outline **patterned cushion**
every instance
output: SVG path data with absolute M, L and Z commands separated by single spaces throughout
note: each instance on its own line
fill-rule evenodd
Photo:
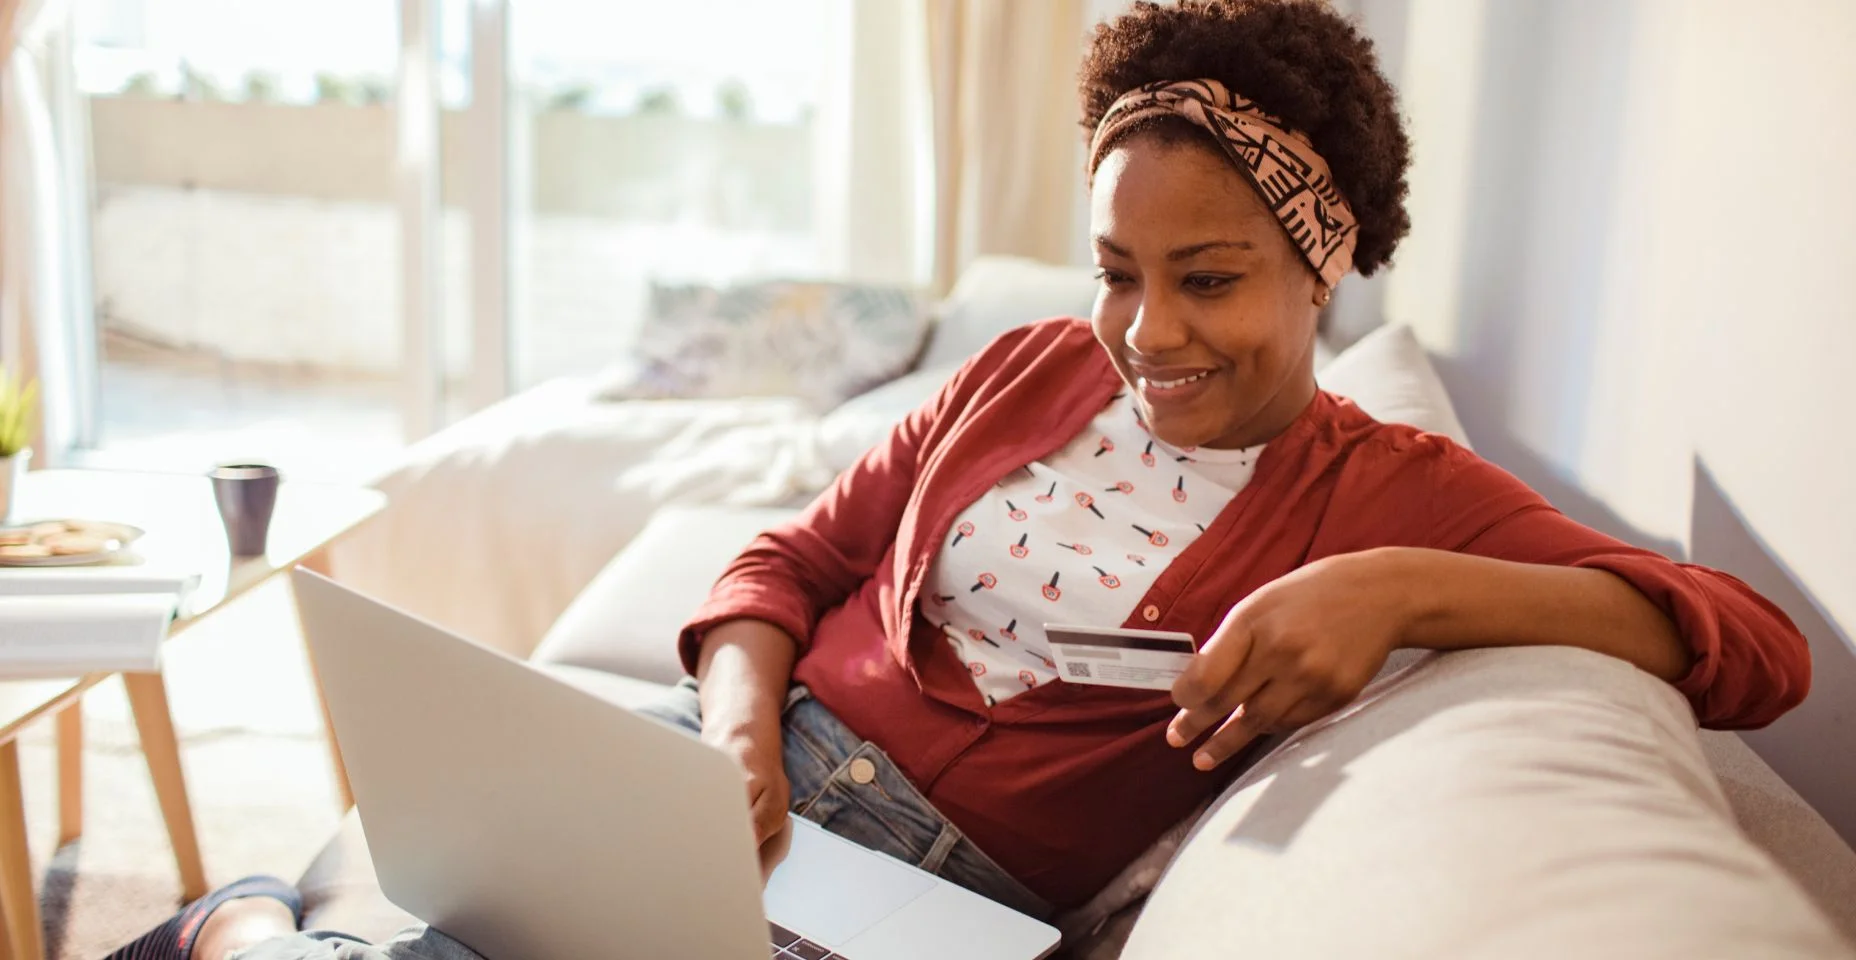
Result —
M 928 302 L 917 290 L 820 282 L 769 281 L 719 288 L 702 285 L 652 285 L 650 313 L 641 332 L 635 359 L 609 372 L 598 396 L 604 400 L 776 396 L 800 398 L 822 412 L 906 370 L 919 352 L 929 326 Z

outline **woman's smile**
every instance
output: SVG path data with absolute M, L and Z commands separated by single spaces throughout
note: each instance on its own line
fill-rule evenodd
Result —
M 1172 413 L 1190 408 L 1213 391 L 1223 371 L 1208 367 L 1188 368 L 1173 367 L 1161 368 L 1144 368 L 1138 363 L 1131 362 L 1130 366 L 1136 376 L 1136 387 L 1142 402 L 1152 410 Z

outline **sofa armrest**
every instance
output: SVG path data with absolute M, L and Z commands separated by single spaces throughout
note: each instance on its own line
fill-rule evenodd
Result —
M 532 655 L 535 662 L 583 667 L 665 684 L 676 682 L 683 674 L 675 642 L 682 625 L 695 613 L 724 569 L 758 533 L 794 515 L 794 510 L 778 508 L 670 507 L 658 512 L 632 542 L 606 565 L 559 619 Z
M 1179 956 L 1570 957 L 1688 958 L 1697 956 L 1856 957 L 1824 914 L 1778 865 L 1736 828 L 1727 800 L 1704 758 L 1687 704 L 1668 686 L 1616 659 L 1569 648 L 1472 650 L 1432 657 L 1378 686 L 1341 714 L 1306 729 L 1243 775 L 1203 820 L 1157 887 L 1122 954 L 1129 960 Z

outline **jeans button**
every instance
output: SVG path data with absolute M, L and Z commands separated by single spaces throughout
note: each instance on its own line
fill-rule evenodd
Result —
M 850 763 L 848 769 L 849 776 L 856 784 L 867 785 L 874 781 L 876 777 L 876 768 L 873 762 L 864 757 L 856 757 Z

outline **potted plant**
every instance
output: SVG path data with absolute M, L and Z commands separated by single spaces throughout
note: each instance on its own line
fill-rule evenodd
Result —
M 10 516 L 14 491 L 26 470 L 31 454 L 29 433 L 38 395 L 37 382 L 27 382 L 0 369 L 0 523 Z

